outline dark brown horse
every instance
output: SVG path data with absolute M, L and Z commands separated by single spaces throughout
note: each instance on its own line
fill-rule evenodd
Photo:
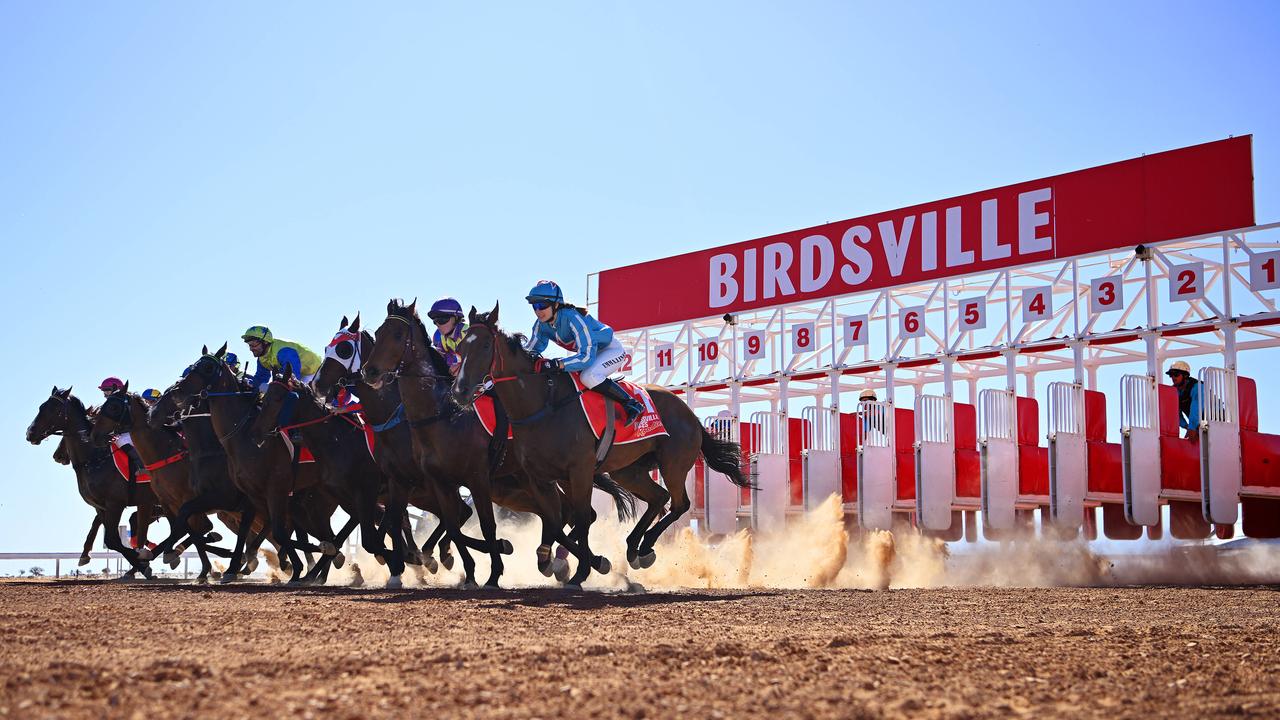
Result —
M 736 486 L 750 485 L 740 468 L 740 449 L 737 444 L 718 440 L 707 432 L 694 412 L 674 394 L 659 386 L 646 387 L 669 435 L 611 447 L 601 466 L 596 468 L 597 440 L 576 400 L 578 392 L 568 373 L 541 374 L 535 364 L 539 358 L 523 349 L 523 336 L 504 333 L 498 326 L 498 306 L 483 315 L 471 307 L 470 323 L 459 349 L 461 368 L 452 389 L 456 400 L 471 404 L 491 378 L 498 397 L 512 418 L 515 453 L 527 471 L 540 480 L 561 482 L 575 511 L 573 537 L 586 549 L 588 529 L 595 517 L 590 505 L 591 479 L 594 472 L 608 473 L 621 485 L 644 499 L 651 469 L 659 469 L 671 501 L 671 510 L 650 528 L 663 503 L 651 503 L 627 539 L 629 561 L 633 566 L 651 564 L 654 545 L 664 530 L 689 509 L 690 502 L 684 485 L 689 471 L 700 454 L 709 467 L 726 475 Z M 580 562 L 571 583 L 581 583 L 589 572 L 588 564 Z
M 261 446 L 269 442 L 278 442 L 280 433 L 296 429 L 315 459 L 315 466 L 321 484 L 326 493 L 337 500 L 348 516 L 359 523 L 361 542 L 365 551 L 387 563 L 396 587 L 404 568 L 404 550 L 400 532 L 393 533 L 393 549 L 387 551 L 376 523 L 382 517 L 376 501 L 387 480 L 368 449 L 363 427 L 353 414 L 331 414 L 306 385 L 293 380 L 291 367 L 286 366 L 284 374 L 275 376 L 263 396 L 261 410 L 250 425 L 249 435 Z M 398 530 L 405 510 L 402 506 L 395 515 L 387 514 Z
M 86 503 L 93 507 L 101 525 L 105 527 L 104 540 L 107 547 L 123 556 L 131 568 L 129 576 L 137 572 L 150 579 L 152 572 L 147 562 L 140 559 L 137 552 L 122 542 L 116 530 L 126 507 L 137 506 L 135 533 L 141 547 L 145 544 L 145 532 L 155 515 L 157 499 L 149 483 L 133 485 L 116 470 L 110 448 L 95 446 L 88 440 L 92 428 L 87 410 L 80 400 L 71 394 L 71 389 L 61 390 L 54 387 L 49 398 L 44 401 L 26 432 L 26 439 L 35 446 L 51 435 L 62 434 L 66 455 L 75 472 L 79 491 Z M 96 525 L 90 535 L 90 543 L 96 530 Z
M 197 578 L 198 583 L 206 582 L 211 569 L 208 551 L 228 558 L 231 553 L 207 546 L 219 538 L 215 535 L 206 537 L 214 529 L 206 515 L 183 514 L 182 510 L 194 497 L 194 486 L 188 452 L 183 438 L 175 431 L 168 428 L 153 429 L 145 421 L 148 410 L 138 395 L 129 393 L 127 382 L 124 388 L 108 396 L 92 421 L 91 442 L 104 447 L 115 434 L 129 432 L 133 444 L 151 477 L 151 488 L 171 519 L 171 535 L 192 533 L 201 564 L 201 571 Z M 147 560 L 155 555 L 143 547 L 139 555 Z M 223 522 L 233 523 L 237 520 L 228 516 L 223 518 Z M 177 557 L 170 559 L 176 565 Z
M 553 479 L 535 482 L 510 452 L 491 452 L 491 439 L 474 413 L 464 411 L 452 401 L 449 389 L 453 377 L 442 356 L 431 346 L 428 334 L 413 305 L 405 306 L 395 301 L 388 303 L 388 317 L 376 331 L 373 350 L 363 364 L 364 380 L 376 390 L 394 378 L 399 384 L 407 421 L 413 431 L 415 453 L 424 475 L 454 495 L 460 485 L 471 490 L 481 527 L 493 563 L 488 585 L 496 587 L 503 568 L 500 553 L 510 547 L 506 541 L 497 541 L 492 502 L 498 502 L 515 511 L 536 513 L 542 522 L 542 543 L 537 552 L 538 569 L 546 576 L 553 572 L 551 544 L 558 541 L 603 573 L 610 572 L 607 558 L 587 554 L 571 537 L 564 534 L 566 500 Z M 588 505 L 591 487 L 599 486 L 613 497 L 622 517 L 628 515 L 632 498 L 608 478 L 587 475 Z M 450 516 L 447 506 L 441 518 L 451 536 L 460 535 L 458 518 Z M 462 560 L 470 578 L 469 557 L 464 550 Z
M 296 551 L 321 552 L 324 556 L 315 568 L 325 568 L 338 551 L 329 528 L 319 529 L 320 546 L 312 545 L 300 537 L 296 542 L 291 536 L 290 495 L 317 486 L 320 479 L 313 463 L 297 464 L 282 439 L 276 438 L 260 446 L 249 429 L 259 414 L 258 393 L 235 376 L 224 360 L 226 344 L 212 355 L 206 348 L 187 374 L 167 391 L 177 409 L 182 410 L 198 398 L 207 398 L 213 427 L 226 451 L 233 482 L 251 501 L 240 528 L 237 548 L 242 547 L 254 515 L 260 515 L 267 520 L 273 541 L 289 561 L 292 583 L 301 581 L 301 564 Z M 223 577 L 224 582 L 234 579 L 240 560 L 234 552 L 230 567 Z

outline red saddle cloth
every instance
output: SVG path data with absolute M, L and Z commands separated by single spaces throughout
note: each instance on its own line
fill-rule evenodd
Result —
M 615 445 L 626 444 L 669 434 L 654 407 L 648 391 L 641 386 L 623 379 L 617 383 L 629 394 L 644 406 L 645 410 L 631 426 L 624 426 L 625 411 L 615 403 Z M 606 422 L 604 396 L 585 388 L 577 373 L 571 373 L 576 386 L 580 392 L 579 403 L 597 439 L 603 434 Z M 487 433 L 493 435 L 496 422 L 492 397 L 482 396 L 474 404 L 475 411 Z M 509 427 L 508 438 L 513 437 Z
M 342 421 L 351 422 L 358 425 L 364 433 L 367 449 L 373 457 L 375 444 L 375 433 L 370 425 L 365 422 L 361 413 L 352 411 L 347 417 L 336 418 L 328 422 Z M 310 463 L 315 462 L 314 456 L 308 447 L 300 442 L 296 447 L 289 437 L 287 431 L 281 431 L 280 435 L 292 454 L 298 453 L 298 463 Z
M 123 478 L 127 481 L 129 478 L 129 464 L 128 455 L 120 448 L 113 443 L 111 449 L 115 466 Z M 145 469 L 139 468 L 136 479 L 136 483 L 140 484 L 149 483 L 151 480 L 151 476 Z

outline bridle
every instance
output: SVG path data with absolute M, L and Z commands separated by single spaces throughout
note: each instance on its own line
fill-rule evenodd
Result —
M 473 404 L 481 394 L 488 380 L 495 385 L 529 375 L 545 375 L 546 393 L 547 399 L 542 409 L 524 418 L 508 418 L 512 425 L 527 425 L 538 421 L 568 404 L 582 394 L 579 389 L 558 400 L 555 399 L 555 373 L 539 373 L 541 359 L 536 361 L 533 372 L 514 371 L 508 375 L 500 374 L 506 370 L 501 360 L 502 353 L 498 346 L 500 336 L 496 327 L 488 323 L 474 323 L 467 332 L 472 332 L 479 327 L 485 328 L 491 335 L 491 359 L 488 373 L 474 388 L 467 404 Z
M 390 320 L 394 319 L 406 325 L 406 336 L 402 344 L 400 359 L 394 370 L 384 373 L 383 382 L 392 382 L 402 377 L 426 380 L 433 383 L 439 379 L 434 373 L 428 374 L 410 374 L 405 372 L 405 368 L 409 365 L 411 361 L 416 360 L 416 343 L 414 339 L 414 325 L 408 319 L 395 314 L 388 314 L 387 319 Z

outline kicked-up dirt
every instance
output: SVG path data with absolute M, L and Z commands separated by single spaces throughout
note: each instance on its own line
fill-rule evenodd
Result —
M 540 589 L 487 592 L 434 589 L 286 588 L 262 585 L 224 587 L 84 581 L 0 583 L 0 715 L 7 717 L 366 717 L 485 718 L 928 717 L 1280 717 L 1280 593 L 1276 587 L 830 590 L 707 590 L 617 594 Z

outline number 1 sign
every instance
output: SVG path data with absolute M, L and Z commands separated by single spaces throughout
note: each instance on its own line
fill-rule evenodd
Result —
M 1280 251 L 1254 253 L 1250 259 L 1250 288 L 1255 291 L 1270 290 L 1280 288 Z

